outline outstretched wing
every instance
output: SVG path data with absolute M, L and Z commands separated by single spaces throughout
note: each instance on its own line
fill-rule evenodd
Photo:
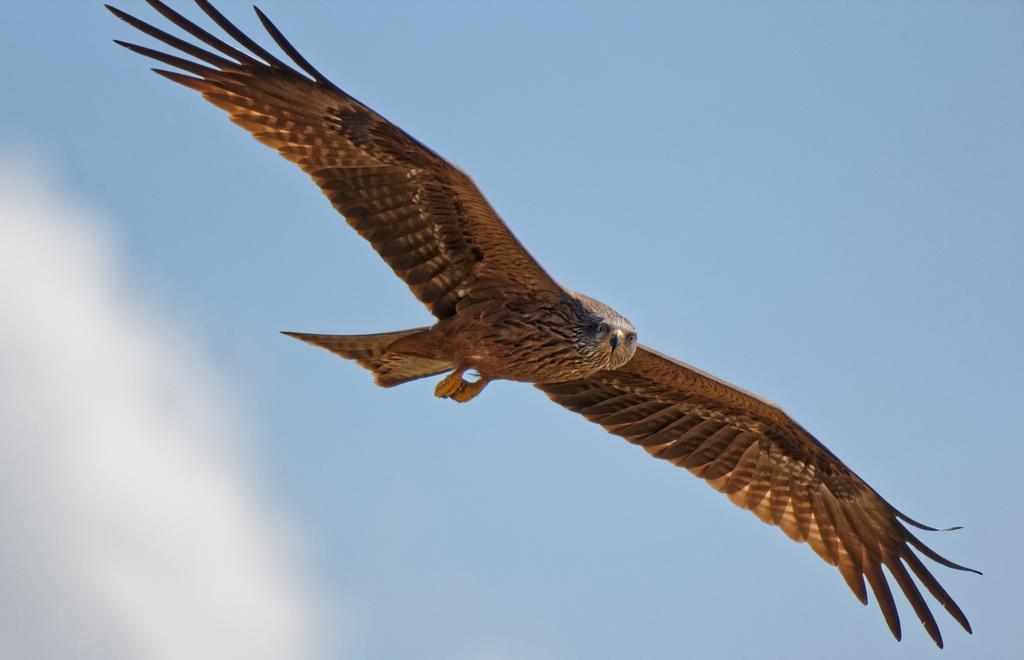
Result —
M 901 638 L 899 617 L 882 566 L 887 569 L 909 601 L 931 637 L 941 648 L 942 638 L 934 618 L 907 568 L 969 633 L 970 625 L 964 614 L 913 551 L 951 568 L 970 570 L 942 558 L 911 534 L 902 522 L 931 531 L 896 510 L 810 434 L 776 406 L 701 371 L 641 346 L 631 361 L 619 369 L 568 382 L 538 385 L 552 400 L 640 446 L 652 455 L 689 470 L 767 523 L 779 526 L 793 541 L 807 542 L 821 558 L 837 567 L 853 592 L 866 605 L 865 577 L 895 638 Z
M 270 35 L 301 72 L 272 55 L 233 25 L 206 0 L 195 0 L 201 9 L 248 52 L 233 47 L 156 0 L 146 0 L 165 18 L 212 49 L 206 50 L 156 28 L 114 7 L 107 8 L 125 22 L 199 62 L 118 40 L 118 44 L 178 69 L 154 71 L 201 93 L 205 99 L 228 112 L 230 119 L 308 173 L 347 221 L 368 241 L 412 291 L 439 319 L 453 314 L 459 298 L 488 289 L 511 287 L 530 290 L 535 295 L 561 295 L 561 289 L 520 244 L 467 175 L 390 122 L 331 83 L 297 52 L 258 8 L 256 12 Z

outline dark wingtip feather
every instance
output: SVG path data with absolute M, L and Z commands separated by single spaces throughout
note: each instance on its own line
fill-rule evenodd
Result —
M 198 91 L 202 91 L 201 85 L 206 82 L 202 79 L 189 76 L 176 72 L 158 68 L 152 68 L 151 71 L 172 81 Z
M 865 575 L 885 620 L 892 634 L 897 641 L 901 641 L 902 635 L 901 624 L 894 600 L 888 584 L 881 570 L 880 564 L 872 559 L 865 548 L 862 552 L 862 565 L 865 571 Z
M 948 593 L 914 553 L 907 551 L 902 558 L 932 595 L 947 611 L 968 633 L 972 633 L 972 628 L 965 614 Z
M 934 561 L 949 568 L 974 573 L 978 575 L 984 575 L 981 571 L 955 563 L 941 556 L 908 531 L 907 534 L 907 541 L 920 552 Z
M 222 29 L 240 44 L 273 67 L 294 72 L 288 65 L 262 47 L 237 27 L 207 0 L 194 0 L 201 10 L 205 13 Z
M 258 62 L 249 55 L 235 48 L 212 34 L 173 9 L 160 0 L 145 0 L 149 5 L 173 24 L 206 44 L 227 56 L 233 58 L 240 64 L 258 64 Z
M 910 517 L 895 507 L 872 488 L 868 487 L 891 511 L 898 519 L 909 524 L 914 527 L 927 531 L 952 531 L 962 529 L 962 526 L 955 526 L 947 528 L 938 528 L 920 522 Z
M 194 62 L 146 47 L 117 39 L 113 39 L 114 43 L 136 53 L 179 68 L 194 74 L 202 76 L 214 73 L 214 70 Z
M 223 69 L 227 67 L 237 66 L 238 62 L 231 61 L 207 51 L 151 25 L 113 6 L 105 5 L 115 16 L 143 33 L 196 58 Z
M 285 38 L 283 34 L 274 24 L 257 6 L 253 5 L 254 10 L 266 30 L 278 45 L 293 61 L 298 66 L 318 82 L 337 90 L 336 86 L 306 60 L 290 42 Z
M 919 529 L 927 531 L 954 531 L 963 529 L 963 526 L 954 526 L 946 528 L 939 528 L 927 525 L 913 519 L 897 510 L 895 514 L 899 519 Z
M 932 639 L 939 648 L 943 648 L 943 641 L 939 627 L 934 617 L 923 598 L 921 593 L 901 562 L 888 551 L 884 551 L 884 564 L 894 578 L 915 612 L 918 618 Z

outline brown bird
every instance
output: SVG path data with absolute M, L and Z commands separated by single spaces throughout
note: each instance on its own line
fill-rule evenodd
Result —
M 372 335 L 286 334 L 329 350 L 370 370 L 379 385 L 390 387 L 416 379 L 451 372 L 437 384 L 435 394 L 464 403 L 479 394 L 490 380 L 505 379 L 533 383 L 555 401 L 659 457 L 690 471 L 797 542 L 807 542 L 820 557 L 836 567 L 858 599 L 867 604 L 866 579 L 895 638 L 902 637 L 899 619 L 883 566 L 895 580 L 936 645 L 943 646 L 940 631 L 911 573 L 966 631 L 972 632 L 967 618 L 914 552 L 953 569 L 972 570 L 944 559 L 922 543 L 903 524 L 934 531 L 899 512 L 778 406 L 638 343 L 635 327 L 603 303 L 563 288 L 529 255 L 465 173 L 338 87 L 307 62 L 258 8 L 258 19 L 294 65 L 287 64 L 248 37 L 205 0 L 196 3 L 241 49 L 216 37 L 157 0 L 147 0 L 165 18 L 210 48 L 206 50 L 108 6 L 119 19 L 195 60 L 120 41 L 116 43 L 178 69 L 154 71 L 195 91 L 228 113 L 231 120 L 307 172 L 352 227 L 365 238 L 439 321 L 429 327 Z M 463 378 L 469 369 L 480 375 L 474 382 Z

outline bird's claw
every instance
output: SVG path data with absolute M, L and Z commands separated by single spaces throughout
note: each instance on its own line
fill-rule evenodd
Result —
M 462 376 L 466 370 L 457 370 L 447 376 L 439 382 L 435 388 L 435 396 L 442 398 L 449 398 L 455 401 L 462 403 L 469 401 L 480 393 L 488 382 L 484 377 L 474 382 L 466 381 Z

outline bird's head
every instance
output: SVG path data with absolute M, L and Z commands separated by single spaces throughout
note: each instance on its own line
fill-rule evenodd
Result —
M 638 345 L 636 328 L 625 318 L 606 305 L 589 297 L 576 293 L 575 297 L 580 302 L 583 312 L 581 316 L 581 334 L 585 352 L 599 369 L 616 369 L 627 363 L 634 355 Z

